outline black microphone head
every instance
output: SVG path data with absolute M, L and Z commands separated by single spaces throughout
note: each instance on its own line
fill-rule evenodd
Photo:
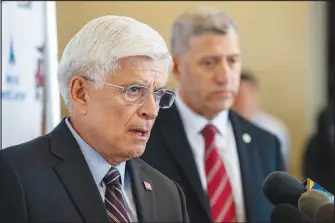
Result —
M 330 203 L 329 203 L 325 205 L 324 205 L 318 209 L 313 218 L 314 222 L 321 223 L 334 223 L 335 221 L 335 216 L 334 218 L 335 212 L 334 210 L 335 208 L 334 204 Z
M 271 214 L 271 223 L 312 223 L 312 220 L 302 212 L 300 211 L 295 207 L 289 204 L 280 204 L 274 208 Z
M 322 207 L 324 205 L 332 202 L 330 198 L 323 192 L 319 190 L 313 189 L 307 191 L 301 195 L 298 201 L 298 208 L 304 213 L 312 219 L 320 207 Z
M 263 193 L 272 204 L 276 205 L 284 203 L 294 205 L 292 206 L 298 207 L 298 200 L 302 193 L 303 193 L 307 190 L 302 183 L 298 181 L 295 177 L 286 172 L 281 171 L 277 171 L 272 173 L 267 176 L 263 183 Z

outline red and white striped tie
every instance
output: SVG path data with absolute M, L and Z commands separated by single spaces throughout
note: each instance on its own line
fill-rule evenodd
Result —
M 236 209 L 232 191 L 232 187 L 230 181 L 228 177 L 227 172 L 223 163 L 219 156 L 218 149 L 215 144 L 215 135 L 217 131 L 216 127 L 212 125 L 207 125 L 201 132 L 205 140 L 205 170 L 207 179 L 208 193 L 212 215 L 212 220 L 215 222 L 232 222 L 236 221 Z

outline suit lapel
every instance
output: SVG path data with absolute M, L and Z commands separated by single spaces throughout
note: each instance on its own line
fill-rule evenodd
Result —
M 250 206 L 250 202 L 252 198 L 253 190 L 253 188 L 248 186 L 249 183 L 254 181 L 253 180 L 252 176 L 253 176 L 252 172 L 247 144 L 243 141 L 243 134 L 245 134 L 246 133 L 242 131 L 238 117 L 233 111 L 229 111 L 229 117 L 233 128 L 235 139 L 239 159 L 241 176 L 242 180 L 242 183 L 244 198 L 246 216 L 246 220 L 249 221 L 252 219 Z
M 156 122 L 162 122 L 157 125 L 164 139 L 167 146 L 168 147 L 180 166 L 183 172 L 185 177 L 189 182 L 200 201 L 206 212 L 210 220 L 211 218 L 209 203 L 207 197 L 203 189 L 197 169 L 196 164 L 193 158 L 193 154 L 189 143 L 178 111 L 174 103 L 171 108 L 164 110 L 159 111 L 164 114 L 159 115 Z
M 150 178 L 142 171 L 140 162 L 137 159 L 127 161 L 127 168 L 129 171 L 131 178 L 132 187 L 133 195 L 135 199 L 137 214 L 139 222 L 153 222 L 157 221 L 156 216 L 156 202 L 155 197 L 154 186 Z M 144 183 L 148 185 L 146 188 Z M 151 190 L 148 188 L 151 187 Z
M 67 127 L 64 119 L 50 134 L 50 138 L 51 152 L 62 160 L 61 162 L 57 164 L 54 168 L 67 191 L 70 197 L 74 203 L 85 222 L 108 222 L 108 217 L 100 194 L 94 181 L 93 177 L 82 153 L 76 141 Z

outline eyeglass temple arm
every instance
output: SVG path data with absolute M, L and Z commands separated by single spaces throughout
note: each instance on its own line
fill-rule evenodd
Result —
M 115 87 L 125 90 L 127 88 L 120 86 L 108 83 L 103 83 L 104 84 Z M 101 82 L 98 82 L 90 78 L 86 77 L 83 78 L 86 79 L 86 80 L 98 83 L 102 83 Z
M 115 87 L 125 90 L 126 90 L 126 88 L 121 86 L 116 85 L 109 83 L 104 83 L 104 84 Z

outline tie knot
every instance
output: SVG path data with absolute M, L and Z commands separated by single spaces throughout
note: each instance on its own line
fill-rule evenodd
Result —
M 216 127 L 214 125 L 210 124 L 208 124 L 201 132 L 206 141 L 214 138 L 217 131 Z
M 121 185 L 120 176 L 121 176 L 119 172 L 115 167 L 111 167 L 110 169 L 103 179 L 103 182 L 107 185 L 112 184 L 117 185 Z

